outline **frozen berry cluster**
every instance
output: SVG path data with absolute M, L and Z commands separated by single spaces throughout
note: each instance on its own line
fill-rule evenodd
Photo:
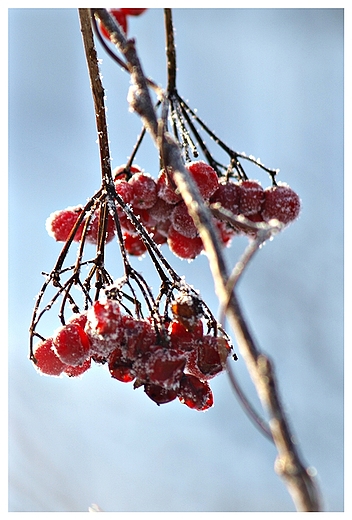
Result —
M 225 369 L 227 357 L 232 353 L 228 338 L 224 336 L 205 333 L 202 315 L 197 309 L 190 295 L 181 295 L 172 302 L 172 319 L 163 319 L 157 326 L 153 319 L 141 319 L 128 314 L 117 300 L 107 298 L 95 301 L 87 312 L 74 314 L 68 322 L 55 331 L 52 337 L 41 341 L 36 347 L 34 354 L 37 369 L 42 373 L 53 376 L 64 374 L 70 377 L 80 376 L 90 368 L 92 363 L 107 364 L 111 377 L 122 382 L 134 382 L 134 388 L 142 387 L 149 398 L 159 405 L 178 399 L 192 409 L 203 411 L 213 406 L 213 395 L 208 381 Z
M 196 227 L 181 196 L 172 182 L 171 172 L 162 169 L 156 179 L 136 165 L 132 165 L 127 172 L 124 166 L 117 167 L 113 172 L 116 192 L 129 207 L 158 245 L 167 243 L 171 251 L 180 258 L 191 260 L 197 257 L 203 250 L 203 244 Z M 253 222 L 267 222 L 274 218 L 286 225 L 297 218 L 300 210 L 300 198 L 288 185 L 281 183 L 264 189 L 258 181 L 249 179 L 235 182 L 230 179 L 220 178 L 212 167 L 203 161 L 192 161 L 185 165 L 191 176 L 197 185 L 203 198 L 208 205 L 216 204 L 236 216 L 242 215 Z M 45 224 L 49 234 L 59 241 L 65 241 L 83 210 L 82 206 L 76 206 L 52 213 Z M 124 246 L 130 255 L 140 256 L 146 252 L 146 247 L 134 223 L 128 216 L 121 205 L 117 203 L 116 209 L 123 234 Z M 96 209 L 87 227 L 85 218 L 76 231 L 73 241 L 81 241 L 83 231 L 86 225 L 85 240 L 96 245 L 98 236 L 100 217 L 100 210 Z M 223 245 L 229 245 L 235 234 L 244 233 L 253 234 L 253 231 L 231 225 L 221 218 L 213 218 Z M 106 243 L 114 239 L 115 227 L 113 216 L 109 214 L 105 230 L 105 239 Z
M 117 22 L 121 27 L 127 35 L 128 29 L 128 20 L 130 16 L 138 16 L 144 13 L 148 8 L 109 8 L 108 10 L 110 14 Z M 106 39 L 110 39 L 109 34 L 106 30 L 104 26 L 100 23 L 100 29 L 102 34 Z

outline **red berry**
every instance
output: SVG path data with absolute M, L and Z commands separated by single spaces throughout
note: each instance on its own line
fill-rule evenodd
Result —
M 188 238 L 176 231 L 172 225 L 169 228 L 167 241 L 170 249 L 175 255 L 183 259 L 191 260 L 197 257 L 203 250 L 203 245 L 202 241 L 200 237 Z
M 127 34 L 127 32 L 128 26 L 126 13 L 123 12 L 122 9 L 118 8 L 110 8 L 109 10 L 110 14 L 114 17 L 117 22 L 121 27 L 126 34 Z M 108 32 L 103 25 L 99 22 L 99 25 L 102 35 L 108 39 L 110 39 L 110 36 Z
M 123 337 L 122 317 L 119 303 L 117 301 L 108 299 L 106 302 L 96 301 L 88 311 L 87 316 L 87 322 L 85 327 L 85 331 L 88 336 L 91 343 L 91 354 L 94 360 L 99 360 L 99 362 L 105 362 L 110 353 L 119 345 Z
M 143 241 L 140 237 L 139 235 L 133 235 L 128 232 L 123 233 L 124 240 L 124 244 L 127 252 L 131 255 L 136 256 L 140 256 L 145 253 L 147 249 Z
M 54 212 L 50 215 L 46 221 L 46 228 L 49 235 L 53 237 L 56 241 L 60 241 L 65 242 L 68 238 L 79 216 L 82 212 L 83 208 L 82 206 L 77 206 L 73 207 L 69 207 L 63 210 L 59 210 Z M 82 228 L 82 224 L 77 231 L 74 238 L 75 241 L 79 241 L 81 237 Z
M 147 383 L 155 384 L 164 388 L 171 389 L 177 388 L 183 372 L 186 362 L 186 358 L 184 354 L 178 350 L 160 347 L 151 352 L 149 352 L 141 357 L 134 363 L 134 367 L 138 379 Z
M 121 197 L 126 204 L 128 203 L 128 204 L 132 203 L 133 197 L 133 188 L 130 183 L 126 180 L 122 178 L 120 180 L 119 178 L 114 182 L 116 191 Z M 123 211 L 122 209 L 121 207 L 121 211 Z
M 187 371 L 193 375 L 201 379 L 210 379 L 222 371 L 226 368 L 226 360 L 231 351 L 231 349 L 225 338 L 206 335 L 202 339 L 198 344 L 197 350 L 191 353 L 187 361 Z
M 132 316 L 126 315 L 122 319 L 122 324 L 124 335 L 121 344 L 121 351 L 124 358 L 130 360 L 135 360 L 140 355 L 145 353 L 150 350 L 150 347 L 156 343 L 157 338 L 155 329 L 148 320 L 137 319 Z
M 76 324 L 80 326 L 84 329 L 87 321 L 87 313 L 85 312 L 81 313 L 77 313 L 73 314 L 69 320 L 68 319 L 68 323 Z
M 91 367 L 91 358 L 89 358 L 85 361 L 84 361 L 82 365 L 74 366 L 67 366 L 64 371 L 65 374 L 70 377 L 79 377 Z
M 148 230 L 151 235 L 153 239 L 156 244 L 161 245 L 167 242 L 167 238 L 164 233 L 161 233 L 158 228 L 159 227 L 153 227 L 155 228 L 148 229 Z
M 175 206 L 166 202 L 162 199 L 158 197 L 156 202 L 148 211 L 158 225 L 160 222 L 164 222 L 169 219 L 170 219 L 173 209 L 174 211 Z
M 203 308 L 201 303 L 199 299 L 193 295 L 185 291 L 178 294 L 175 299 L 171 304 L 171 308 L 174 318 L 178 321 L 182 323 L 186 330 L 192 332 L 200 327 L 202 333 L 203 327 L 201 319 L 203 315 Z
M 184 202 L 179 202 L 174 208 L 171 215 L 171 221 L 174 229 L 179 233 L 186 237 L 191 238 L 195 238 L 198 234 L 197 228 L 194 223 L 193 218 L 189 215 L 187 207 Z
M 237 231 L 227 223 L 224 221 L 216 220 L 215 222 L 215 226 L 217 227 L 221 241 L 224 246 L 229 246 L 233 237 L 237 234 L 238 234 L 238 231 Z
M 157 189 L 158 197 L 160 198 L 169 204 L 175 204 L 181 201 L 182 199 L 181 195 L 177 191 L 175 186 L 173 186 L 171 181 L 168 175 L 166 175 L 166 170 L 162 169 L 159 174 L 157 181 Z M 171 177 L 171 172 L 169 174 Z
M 240 191 L 240 205 L 239 203 L 240 214 L 247 216 L 255 214 L 260 213 L 264 202 L 264 191 L 262 187 L 258 181 L 252 180 L 244 180 L 239 183 Z
M 144 390 L 148 397 L 152 400 L 159 405 L 167 403 L 172 401 L 176 399 L 177 395 L 177 391 L 173 389 L 169 389 L 153 384 L 148 384 L 148 383 L 144 385 Z
M 133 207 L 140 209 L 147 209 L 152 207 L 156 203 L 157 197 L 157 186 L 155 181 L 148 173 L 139 172 L 134 174 L 129 181 L 133 188 L 133 198 L 132 203 Z
M 170 337 L 170 345 L 174 348 L 179 349 L 183 351 L 191 351 L 197 348 L 198 343 L 203 336 L 203 325 L 202 320 L 198 320 L 191 330 L 188 330 L 184 324 L 177 320 L 173 320 L 169 325 L 168 330 Z
M 181 379 L 180 386 L 178 393 L 178 397 L 181 402 L 191 408 L 200 411 L 204 411 L 209 408 L 213 405 L 213 395 L 211 389 L 209 385 L 206 381 L 202 381 L 196 377 L 192 375 L 188 374 L 184 374 Z
M 109 371 L 112 377 L 122 382 L 132 382 L 135 378 L 135 373 L 132 366 L 132 362 L 124 360 L 122 356 L 122 349 L 118 347 L 110 354 L 108 363 Z
M 190 173 L 197 185 L 201 195 L 206 200 L 208 199 L 215 193 L 219 186 L 218 177 L 216 171 L 209 165 L 203 161 L 195 161 L 187 164 L 186 163 L 186 167 Z
M 231 182 L 225 182 L 227 183 L 220 184 L 218 188 L 215 192 L 210 199 L 210 203 L 220 203 L 223 208 L 228 210 L 236 216 L 239 212 L 240 196 L 241 190 L 238 184 Z
M 127 15 L 134 16 L 138 16 L 145 12 L 148 9 L 146 8 L 121 8 L 121 11 L 125 13 Z
M 121 308 L 119 302 L 115 300 L 108 299 L 104 302 L 96 301 L 88 311 L 86 328 L 89 327 L 89 331 L 104 337 L 110 336 L 114 340 L 118 341 L 122 338 L 123 330 L 121 326 L 122 320 Z
M 87 335 L 79 324 L 68 323 L 56 331 L 53 338 L 53 345 L 58 356 L 62 362 L 72 366 L 82 365 L 82 364 L 89 356 L 90 346 L 90 342 Z
M 100 223 L 100 210 L 94 211 L 94 213 L 90 221 L 87 231 L 86 238 L 87 242 L 92 243 L 90 244 L 96 245 L 98 242 Z M 114 238 L 115 234 L 115 223 L 113 218 L 109 213 L 108 215 L 105 233 L 105 243 L 109 242 Z
M 54 351 L 52 338 L 43 341 L 38 344 L 35 350 L 36 367 L 41 373 L 52 376 L 59 376 L 66 369 L 67 365 L 61 361 Z
M 265 221 L 269 221 L 271 219 L 276 219 L 284 224 L 288 224 L 298 217 L 300 210 L 300 200 L 298 195 L 287 185 L 283 184 L 279 184 L 278 186 L 273 186 L 265 189 L 265 199 L 262 212 L 263 217 Z

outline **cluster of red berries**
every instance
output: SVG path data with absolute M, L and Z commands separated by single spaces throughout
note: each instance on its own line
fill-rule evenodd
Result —
M 184 294 L 172 303 L 173 318 L 166 320 L 158 329 L 151 319 L 138 319 L 123 311 L 120 303 L 116 300 L 108 299 L 95 301 L 87 312 L 74 315 L 66 324 L 57 329 L 53 336 L 39 343 L 34 352 L 37 369 L 42 373 L 53 376 L 65 374 L 71 377 L 80 376 L 90 368 L 92 361 L 107 365 L 112 377 L 122 382 L 134 382 L 134 388 L 143 386 L 147 396 L 159 405 L 178 399 L 191 408 L 204 411 L 213 405 L 213 396 L 208 380 L 224 370 L 227 358 L 231 351 L 231 347 L 227 338 L 218 335 L 204 334 L 202 317 L 195 309 L 192 297 Z
M 131 16 L 138 16 L 144 13 L 148 8 L 107 8 L 110 14 L 117 22 L 121 27 L 127 35 L 128 29 L 128 18 Z M 106 30 L 104 26 L 100 23 L 100 29 L 102 33 L 105 38 L 110 39 L 109 34 Z
M 114 180 L 116 192 L 130 207 L 157 244 L 167 243 L 172 252 L 178 257 L 191 260 L 202 252 L 203 244 L 192 218 L 189 214 L 186 205 L 172 183 L 171 177 L 163 168 L 156 179 L 136 166 L 131 166 L 128 179 L 124 165 L 114 169 Z M 234 215 L 241 215 L 254 222 L 267 222 L 274 218 L 286 225 L 298 217 L 300 209 L 300 200 L 297 194 L 286 184 L 273 185 L 264 189 L 257 180 L 244 180 L 237 182 L 220 178 L 212 167 L 203 161 L 193 161 L 185 165 L 197 185 L 204 200 L 210 205 L 216 203 Z M 83 210 L 81 205 L 52 213 L 47 220 L 46 226 L 49 234 L 59 241 L 65 241 Z M 128 217 L 121 206 L 117 204 L 116 208 L 123 234 L 125 248 L 129 254 L 139 256 L 146 252 L 146 246 L 133 223 Z M 223 245 L 229 245 L 233 236 L 245 232 L 253 234 L 252 230 L 246 231 L 218 218 L 214 218 Z M 98 236 L 100 217 L 100 210 L 96 209 L 87 227 L 85 238 L 88 242 L 96 244 Z M 115 225 L 113 217 L 108 215 L 105 233 L 105 242 L 111 241 L 115 233 Z M 77 229 L 74 241 L 80 241 L 85 224 L 85 218 Z

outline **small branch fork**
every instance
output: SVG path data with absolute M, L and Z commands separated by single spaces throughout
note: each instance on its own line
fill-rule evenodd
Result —
M 141 117 L 144 127 L 150 134 L 158 150 L 164 167 L 172 168 L 173 180 L 180 192 L 197 227 L 205 248 L 213 276 L 216 291 L 223 312 L 227 317 L 236 338 L 239 347 L 264 408 L 268 411 L 270 432 L 269 437 L 273 439 L 278 452 L 275 468 L 277 472 L 284 480 L 298 511 L 321 511 L 319 493 L 310 471 L 302 461 L 296 446 L 292 440 L 293 436 L 279 396 L 279 392 L 273 365 L 267 356 L 261 353 L 250 330 L 235 292 L 234 288 L 244 268 L 259 246 L 259 241 L 246 254 L 245 261 L 238 265 L 229 276 L 216 230 L 213 224 L 211 211 L 205 204 L 196 186 L 185 167 L 179 144 L 165 129 L 165 120 L 158 121 L 148 90 L 148 85 L 138 58 L 133 40 L 127 40 L 116 23 L 105 9 L 93 9 L 92 14 L 98 18 L 108 31 L 112 41 L 125 58 L 127 67 L 131 75 L 131 86 L 128 98 L 131 110 L 136 112 Z M 165 18 L 167 38 L 167 51 L 169 71 L 169 91 L 161 99 L 164 104 L 168 95 L 176 96 L 176 62 L 171 9 L 165 9 Z M 89 32 L 88 21 L 91 15 L 90 10 L 80 9 L 81 21 L 85 20 L 84 30 Z M 178 99 L 182 107 L 183 102 Z

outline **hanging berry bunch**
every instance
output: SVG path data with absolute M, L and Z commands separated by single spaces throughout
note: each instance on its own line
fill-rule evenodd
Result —
M 54 376 L 65 374 L 70 377 L 81 376 L 94 363 L 107 366 L 111 377 L 122 382 L 133 382 L 134 388 L 143 387 L 146 394 L 159 405 L 177 398 L 191 408 L 204 411 L 214 403 L 209 380 L 224 370 L 230 353 L 235 358 L 229 338 L 198 293 L 177 274 L 162 254 L 160 246 L 166 244 L 177 257 L 190 260 L 196 258 L 203 250 L 203 243 L 195 223 L 181 194 L 175 185 L 173 168 L 160 157 L 160 170 L 154 175 L 146 172 L 134 162 L 140 144 L 147 132 L 143 129 L 127 164 L 111 169 L 107 127 L 97 59 L 92 59 L 95 53 L 93 41 L 84 40 L 95 108 L 102 168 L 101 188 L 83 205 L 78 205 L 54 212 L 47 218 L 46 227 L 49 234 L 64 245 L 53 269 L 48 274 L 36 301 L 30 332 L 30 357 L 41 373 Z M 213 212 L 213 221 L 218 231 L 221 245 L 228 245 L 235 234 L 244 233 L 253 238 L 262 224 L 275 219 L 286 225 L 298 216 L 300 203 L 297 195 L 287 185 L 275 183 L 276 171 L 268 169 L 251 157 L 232 151 L 215 136 L 178 95 L 175 83 L 176 60 L 169 57 L 169 81 L 167 94 L 164 98 L 162 119 L 167 130 L 168 112 L 174 135 L 178 141 L 186 169 L 205 203 Z M 147 280 L 131 266 L 129 256 L 149 255 L 160 278 L 159 294 L 153 295 Z M 200 137 L 196 122 L 229 154 L 230 164 L 224 165 L 215 160 Z M 106 268 L 107 244 L 118 243 L 124 274 L 116 281 Z M 240 159 L 251 161 L 268 173 L 273 184 L 265 189 L 256 181 L 247 178 Z M 59 326 L 48 338 L 39 331 L 43 316 L 53 308 L 54 304 L 59 304 Z M 124 16 L 141 14 L 113 8 L 110 13 L 125 32 Z M 79 245 L 75 265 L 68 265 L 68 254 L 75 242 Z M 110 38 L 110 34 L 101 23 L 97 24 L 92 18 L 100 38 Z M 87 243 L 96 246 L 93 258 L 87 257 Z M 202 150 L 205 160 L 198 159 L 198 149 Z M 47 297 L 50 288 L 54 288 L 54 295 Z M 88 275 L 82 276 L 83 268 L 88 269 Z

